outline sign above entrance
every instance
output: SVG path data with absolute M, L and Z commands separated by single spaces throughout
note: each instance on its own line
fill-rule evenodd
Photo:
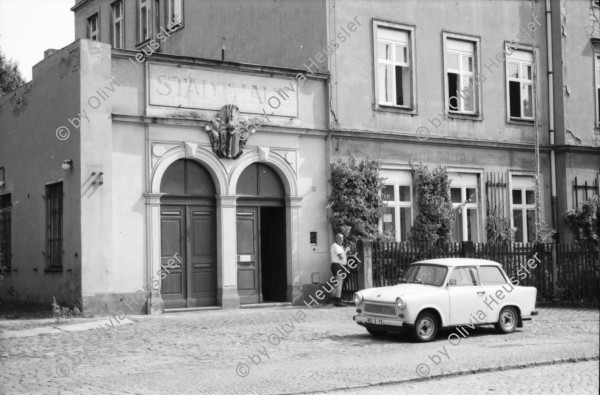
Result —
M 255 132 L 254 126 L 250 125 L 246 120 L 239 118 L 239 108 L 231 103 L 222 107 L 218 115 L 211 120 L 211 124 L 205 127 L 210 136 L 213 151 L 217 156 L 222 157 L 236 159 L 243 153 L 243 148 L 250 135 Z
M 262 114 L 265 108 L 277 116 L 298 117 L 298 86 L 290 88 L 290 79 L 266 77 L 253 74 L 244 74 L 230 71 L 206 69 L 197 67 L 184 67 L 180 66 L 148 63 L 148 105 L 155 106 L 204 110 L 218 110 L 226 104 L 233 103 L 243 108 L 245 113 Z M 278 105 L 277 109 L 273 111 L 273 103 Z M 285 95 L 285 100 L 281 99 L 281 94 Z

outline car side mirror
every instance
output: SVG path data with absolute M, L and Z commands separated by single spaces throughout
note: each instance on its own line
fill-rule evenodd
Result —
M 448 285 L 451 286 L 455 286 L 457 283 L 456 279 L 450 279 Z

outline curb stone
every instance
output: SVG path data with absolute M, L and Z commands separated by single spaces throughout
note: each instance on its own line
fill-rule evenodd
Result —
M 438 374 L 425 377 L 421 377 L 409 379 L 376 383 L 371 383 L 367 385 L 341 387 L 324 391 L 318 391 L 321 393 L 333 393 L 345 390 L 354 390 L 364 388 L 368 388 L 374 385 L 381 386 L 394 385 L 406 383 L 422 382 L 436 379 L 457 377 L 463 375 L 469 375 L 481 373 L 487 373 L 501 371 L 515 370 L 541 366 L 548 366 L 560 364 L 594 361 L 600 361 L 600 355 L 596 355 L 589 357 L 580 357 L 562 358 L 545 361 L 540 361 L 493 367 L 479 368 L 473 368 L 465 370 L 461 370 L 444 374 Z M 282 393 L 286 395 L 291 395 L 310 394 L 315 392 L 296 392 L 292 393 Z

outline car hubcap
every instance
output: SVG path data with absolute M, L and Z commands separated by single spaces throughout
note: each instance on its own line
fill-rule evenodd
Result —
M 502 316 L 501 323 L 501 324 L 505 329 L 509 329 L 513 327 L 514 321 L 514 317 L 511 311 L 505 311 Z
M 431 336 L 433 332 L 434 326 L 433 322 L 430 318 L 426 318 L 420 321 L 419 329 L 419 333 L 420 337 L 425 338 L 427 338 Z

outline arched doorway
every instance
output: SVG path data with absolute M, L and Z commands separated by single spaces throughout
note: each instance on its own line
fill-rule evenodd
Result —
M 236 189 L 238 197 L 237 204 L 237 274 L 238 292 L 241 304 L 268 302 L 281 302 L 286 301 L 287 286 L 285 190 L 282 181 L 276 172 L 270 166 L 260 163 L 254 163 L 245 168 L 239 178 Z
M 179 308 L 217 305 L 217 282 L 215 188 L 212 178 L 207 170 L 195 161 L 187 159 L 179 159 L 169 166 L 162 177 L 160 190 L 164 195 L 161 199 L 160 213 L 161 217 L 161 267 L 159 273 L 153 273 L 154 278 L 161 277 L 161 294 L 165 308 Z

